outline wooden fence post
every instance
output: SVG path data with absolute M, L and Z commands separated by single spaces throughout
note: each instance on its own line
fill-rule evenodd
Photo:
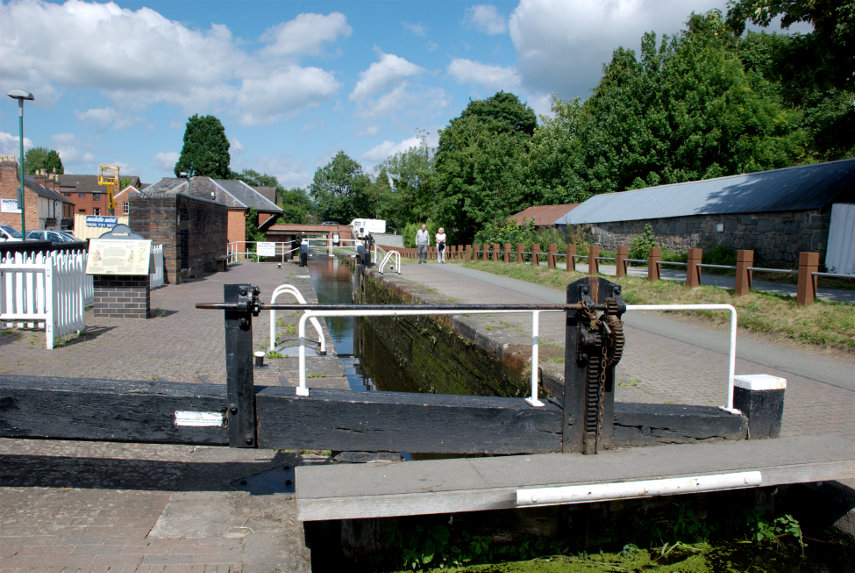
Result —
M 618 246 L 616 253 L 616 278 L 620 278 L 626 275 L 626 267 L 627 263 L 626 260 L 628 257 L 628 246 Z
M 521 263 L 520 264 L 524 262 L 524 255 L 525 247 L 524 243 L 518 243 L 517 246 L 517 263 Z
M 742 296 L 748 293 L 751 288 L 752 273 L 749 269 L 753 264 L 754 250 L 737 250 L 737 259 L 735 283 L 735 296 Z
M 575 266 L 576 248 L 574 244 L 568 243 L 566 247 L 566 256 L 565 260 L 566 272 L 575 272 Z
M 512 245 L 509 243 L 505 243 L 504 246 L 504 262 L 509 264 L 510 260 L 510 253 L 512 249 Z
M 540 244 L 532 244 L 531 251 L 532 255 L 531 256 L 531 264 L 535 267 L 539 266 L 539 260 Z
M 464 262 L 469 263 L 472 259 L 472 245 L 468 243 L 465 247 L 465 258 Z
M 555 257 L 557 250 L 557 244 L 549 244 L 547 252 L 547 265 L 550 270 L 553 270 L 555 267 Z
M 819 270 L 819 252 L 801 252 L 799 258 L 797 301 L 797 306 L 805 306 L 813 302 L 816 294 L 817 280 L 813 273 Z
M 494 262 L 498 262 L 499 258 L 500 245 L 494 242 L 493 247 L 493 254 L 492 259 Z
M 473 251 L 472 249 L 473 257 L 472 261 L 478 261 L 480 258 L 480 253 L 481 245 L 479 244 L 473 244 Z
M 597 259 L 600 255 L 600 247 L 596 245 L 591 245 L 589 248 L 589 259 L 588 257 L 589 273 L 591 275 L 598 275 L 598 266 L 599 262 Z
M 660 267 L 658 263 L 661 259 L 661 247 L 650 247 L 648 254 L 648 281 L 656 281 L 660 280 Z
M 702 261 L 702 248 L 690 248 L 688 250 L 686 286 L 691 288 L 700 286 L 701 282 L 701 269 L 700 265 Z

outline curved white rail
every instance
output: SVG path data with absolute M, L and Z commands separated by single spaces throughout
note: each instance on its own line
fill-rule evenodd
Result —
M 381 263 L 378 267 L 378 272 L 382 275 L 385 266 L 391 257 L 395 259 L 390 268 L 393 272 L 401 273 L 401 265 L 400 254 L 396 251 L 390 251 L 386 252 Z
M 292 294 L 300 304 L 306 304 L 306 300 L 295 286 L 287 284 L 284 284 L 277 287 L 274 291 L 271 298 L 271 304 L 275 303 L 278 296 L 285 293 Z M 275 350 L 276 337 L 276 309 L 270 309 L 270 339 L 268 352 Z M 322 329 L 319 322 L 316 318 L 312 318 L 311 321 L 319 337 L 319 354 L 326 354 L 325 345 L 325 340 Z M 304 336 L 301 335 L 300 342 L 300 353 L 304 356 Z

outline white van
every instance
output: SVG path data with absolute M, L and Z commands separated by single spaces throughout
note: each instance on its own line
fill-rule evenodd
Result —
M 369 234 L 376 234 L 385 233 L 386 229 L 386 221 L 377 219 L 354 219 L 351 223 L 354 236 L 359 239 L 363 239 Z

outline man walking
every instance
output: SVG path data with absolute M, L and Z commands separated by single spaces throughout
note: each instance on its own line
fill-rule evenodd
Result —
M 422 223 L 421 230 L 417 231 L 415 240 L 417 248 L 418 262 L 420 264 L 427 262 L 427 252 L 430 239 L 429 234 L 426 229 L 426 225 Z

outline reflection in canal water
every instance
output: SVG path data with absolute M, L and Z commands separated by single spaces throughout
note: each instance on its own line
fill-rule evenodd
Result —
M 322 304 L 348 304 L 353 302 L 352 272 L 350 267 L 338 258 L 314 257 L 309 260 L 309 271 L 318 302 Z M 348 381 L 352 390 L 361 390 L 374 389 L 373 381 L 364 375 L 358 357 L 354 355 L 354 324 L 356 319 L 349 317 L 329 317 L 325 320 L 337 354 L 343 364 Z

